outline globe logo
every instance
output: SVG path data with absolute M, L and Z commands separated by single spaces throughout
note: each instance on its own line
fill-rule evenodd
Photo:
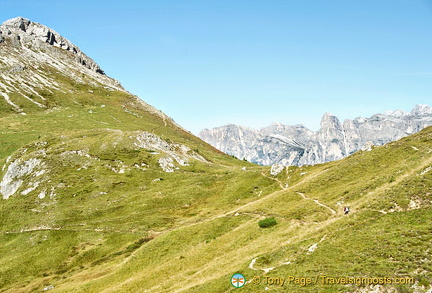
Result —
M 235 288 L 239 288 L 243 287 L 246 283 L 246 277 L 245 279 L 244 275 L 237 273 L 238 274 L 234 274 L 231 278 L 231 283 Z

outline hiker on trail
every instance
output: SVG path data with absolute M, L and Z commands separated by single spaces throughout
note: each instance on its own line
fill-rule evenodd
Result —
M 348 207 L 344 207 L 344 213 L 345 215 L 349 213 L 349 211 L 350 211 Z

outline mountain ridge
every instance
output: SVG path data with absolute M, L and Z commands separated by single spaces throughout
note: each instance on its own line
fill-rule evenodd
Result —
M 78 63 L 104 76 L 105 74 L 98 64 L 80 50 L 80 49 L 67 39 L 52 29 L 39 23 L 30 21 L 29 19 L 21 17 L 16 17 L 3 22 L 0 26 L 0 43 L 9 40 L 14 47 L 31 46 L 38 48 L 47 48 L 46 44 L 68 51 L 74 54 Z
M 138 97 L 125 90 L 119 81 L 108 76 L 104 72 L 96 62 L 84 53 L 74 44 L 54 30 L 43 25 L 23 17 L 17 17 L 5 21 L 0 26 L 0 66 L 0 113 L 18 113 L 25 116 L 28 111 L 32 112 L 40 110 L 51 109 L 68 103 L 63 99 L 55 102 L 49 99 L 53 92 L 60 92 L 66 95 L 74 93 L 75 89 L 70 89 L 70 81 L 79 85 L 89 85 L 96 88 L 101 86 L 109 92 L 119 91 L 128 94 L 134 99 L 134 103 L 140 104 L 149 111 L 159 116 L 165 121 L 175 122 L 161 111 L 148 104 Z M 87 89 L 92 94 L 93 89 Z M 68 84 L 61 84 L 64 80 Z M 177 123 L 177 127 L 182 128 Z
M 358 117 L 352 120 L 346 119 L 341 123 L 338 118 L 330 113 L 325 113 L 322 117 L 319 130 L 314 132 L 310 130 L 301 124 L 291 126 L 276 122 L 257 130 L 232 124 L 211 129 L 203 129 L 198 136 L 215 147 L 230 155 L 262 165 L 271 165 L 275 164 L 300 166 L 317 164 L 341 159 L 361 150 L 367 150 L 373 145 L 380 145 L 397 140 L 405 136 L 415 133 L 432 124 L 432 108 L 427 105 L 416 105 L 409 113 L 401 110 L 389 111 L 383 114 L 375 114 L 368 118 Z

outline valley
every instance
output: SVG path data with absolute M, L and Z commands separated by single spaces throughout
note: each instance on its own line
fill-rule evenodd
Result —
M 119 83 L 109 77 L 69 42 L 42 25 L 18 18 L 0 26 L 3 38 L 0 48 L 1 93 L 10 97 L 0 101 L 0 244 L 0 292 L 236 292 L 392 292 L 430 292 L 432 279 L 431 251 L 432 247 L 432 126 L 402 139 L 355 153 L 341 160 L 308 166 L 287 166 L 276 169 L 239 160 L 221 152 L 185 130 L 164 114 L 125 90 Z M 288 281 L 282 286 L 263 281 L 289 277 L 321 279 L 321 275 L 336 278 L 413 278 L 415 283 L 397 284 L 298 284 Z M 244 274 L 247 283 L 241 290 L 230 285 L 230 278 L 237 273 Z M 261 228 L 258 221 L 274 217 L 276 225 Z M 25 83 L 32 76 L 39 76 L 48 82 Z M 351 213 L 343 214 L 343 206 L 350 206 Z M 18 65 L 24 70 L 11 70 Z

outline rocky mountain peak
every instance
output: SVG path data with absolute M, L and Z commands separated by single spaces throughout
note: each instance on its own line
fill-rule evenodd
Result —
M 321 124 L 320 124 L 322 129 L 331 128 L 341 128 L 341 124 L 338 118 L 332 114 L 327 112 L 327 113 L 324 114 L 321 120 Z
M 432 114 L 432 109 L 430 106 L 423 104 L 419 104 L 414 107 L 411 112 L 411 115 L 415 116 L 419 116 L 430 115 Z
M 409 113 L 403 110 L 399 110 L 401 109 L 397 110 L 391 111 L 386 111 L 384 114 L 388 116 L 399 117 L 404 117 L 408 115 L 409 115 Z
M 2 26 L 4 26 L 10 29 L 15 30 L 19 29 L 25 32 L 30 24 L 31 22 L 30 20 L 22 17 L 16 17 L 3 22 Z
M 1 102 L 0 112 L 5 113 L 12 111 L 21 115 L 49 108 L 57 104 L 49 100 L 54 92 L 66 93 L 65 89 L 70 85 L 84 85 L 112 90 L 125 91 L 118 81 L 105 75 L 97 63 L 87 56 L 75 45 L 52 29 L 22 17 L 18 17 L 6 21 L 0 24 L 0 104 Z
M 6 42 L 14 48 L 26 48 L 34 50 L 40 50 L 47 51 L 52 55 L 58 57 L 59 53 L 55 49 L 55 47 L 63 49 L 73 55 L 75 61 L 97 73 L 104 75 L 104 73 L 97 63 L 87 56 L 76 46 L 68 40 L 52 29 L 43 25 L 22 17 L 17 17 L 6 21 L 0 26 L 0 43 Z

